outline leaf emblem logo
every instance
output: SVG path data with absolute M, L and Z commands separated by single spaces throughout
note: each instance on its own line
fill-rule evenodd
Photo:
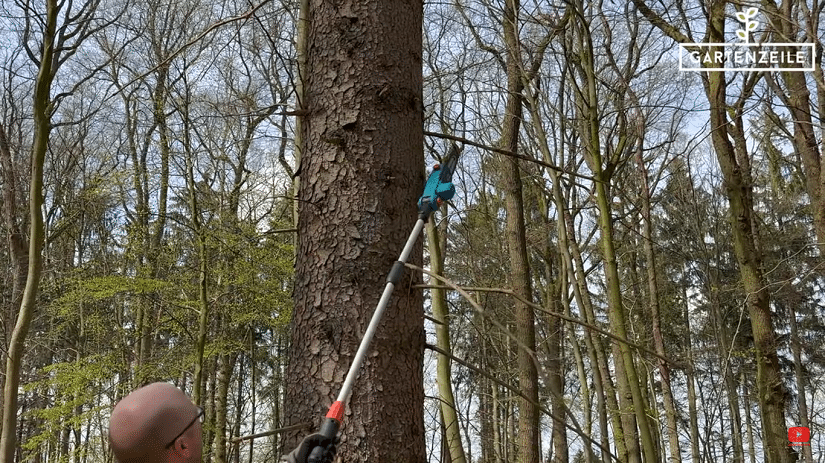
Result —
M 746 43 L 749 43 L 750 32 L 755 31 L 759 24 L 757 20 L 752 20 L 759 12 L 758 8 L 754 7 L 751 7 L 744 11 L 736 12 L 736 19 L 745 27 L 742 29 L 737 29 L 736 34 L 739 39 Z

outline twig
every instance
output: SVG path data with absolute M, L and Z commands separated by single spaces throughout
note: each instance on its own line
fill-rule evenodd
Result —
M 456 290 L 465 295 L 462 291 L 485 292 L 490 292 L 504 294 L 514 298 L 545 314 L 559 318 L 581 326 L 587 329 L 595 331 L 616 341 L 627 345 L 637 350 L 654 356 L 666 362 L 679 369 L 687 369 L 687 365 L 659 354 L 652 350 L 609 332 L 603 329 L 585 322 L 580 319 L 556 312 L 551 312 L 536 304 L 528 301 L 515 294 L 512 290 L 501 288 L 494 288 L 472 287 L 462 288 L 443 277 L 434 275 L 429 271 L 407 264 L 409 268 L 426 273 L 448 284 L 447 286 L 431 285 L 414 285 L 418 288 L 432 288 Z
M 519 154 L 505 149 L 485 145 L 465 138 L 447 134 L 425 131 L 424 132 L 425 135 L 455 141 L 486 150 L 512 157 L 539 165 L 568 175 L 572 177 L 577 177 L 592 181 L 597 181 L 594 177 L 585 175 L 570 171 L 547 162 L 543 161 L 524 155 Z
M 303 423 L 281 428 L 272 430 L 251 435 L 237 437 L 230 440 L 231 443 L 236 443 L 241 442 L 247 440 L 251 440 L 262 437 L 266 437 L 272 435 L 293 431 L 301 430 L 310 428 L 311 424 L 307 423 Z
M 254 6 L 245 12 L 235 16 L 224 19 L 213 24 L 204 30 L 188 42 L 184 44 L 156 65 L 147 71 L 130 80 L 127 84 L 120 86 L 118 91 L 107 97 L 107 99 L 112 97 L 120 93 L 128 87 L 148 76 L 162 67 L 167 65 L 181 53 L 201 40 L 215 30 L 223 26 L 237 21 L 249 19 L 263 6 L 270 2 L 270 0 L 263 0 L 262 2 Z
M 517 395 L 538 408 L 542 413 L 556 421 L 561 423 L 568 429 L 572 430 L 581 437 L 597 447 L 616 460 L 619 461 L 617 457 L 586 433 L 579 427 L 571 425 L 561 418 L 555 415 L 543 405 L 534 401 L 525 395 L 520 389 L 497 378 L 480 368 L 473 365 L 469 362 L 455 356 L 434 345 L 428 343 L 424 347 L 439 354 L 447 357 L 453 361 L 469 369 L 475 373 L 493 382 Z

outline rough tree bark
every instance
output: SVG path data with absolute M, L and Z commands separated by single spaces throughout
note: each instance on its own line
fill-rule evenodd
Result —
M 315 429 L 336 396 L 384 286 L 386 274 L 402 248 L 417 218 L 416 202 L 423 188 L 422 37 L 423 3 L 419 0 L 389 2 L 344 0 L 340 2 L 309 1 L 306 68 L 304 72 L 303 141 L 298 200 L 298 236 L 290 362 L 287 370 L 286 413 L 288 424 L 313 423 Z M 337 461 L 385 461 L 423 463 L 426 459 L 424 441 L 422 368 L 424 340 L 422 293 L 409 286 L 421 280 L 420 275 L 409 275 L 396 288 L 355 386 L 343 423 Z M 421 264 L 421 246 L 410 256 L 413 263 Z M 294 446 L 301 435 L 291 435 L 287 447 Z

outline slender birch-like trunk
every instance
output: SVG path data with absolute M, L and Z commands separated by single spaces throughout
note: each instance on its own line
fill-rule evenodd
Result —
M 452 387 L 451 360 L 442 354 L 437 354 L 437 382 L 439 393 L 439 400 L 443 425 L 443 432 L 451 463 L 465 463 L 466 459 L 461 441 L 460 425 L 455 406 L 455 400 Z M 440 288 L 431 288 L 431 304 L 435 326 L 436 341 L 439 348 L 446 352 L 451 352 L 448 305 L 445 290 Z M 431 217 L 426 226 L 427 239 L 431 271 L 438 275 L 443 275 L 444 267 L 444 256 L 442 252 L 442 241 L 435 223 L 435 218 Z

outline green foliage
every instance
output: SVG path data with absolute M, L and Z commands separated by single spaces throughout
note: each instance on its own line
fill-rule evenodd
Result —
M 21 446 L 24 451 L 35 452 L 45 444 L 56 442 L 60 432 L 67 428 L 76 431 L 98 417 L 102 410 L 108 408 L 108 404 L 101 403 L 100 394 L 101 388 L 111 380 L 112 372 L 120 369 L 118 354 L 113 351 L 102 354 L 94 354 L 72 361 L 55 363 L 41 368 L 37 375 L 38 379 L 25 385 L 24 390 L 40 397 L 45 406 L 29 409 L 25 417 L 38 423 L 38 433 L 31 436 Z
M 281 327 L 289 321 L 291 314 L 291 300 L 293 261 L 293 247 L 285 239 L 273 238 L 260 238 L 251 225 L 247 225 L 238 232 L 233 233 L 225 232 L 217 234 L 213 237 L 220 244 L 215 246 L 214 252 L 218 252 L 215 263 L 213 279 L 221 285 L 216 289 L 226 296 L 221 299 L 219 306 L 226 311 L 229 322 L 237 326 L 253 326 L 260 329 Z
M 68 289 L 54 304 L 60 308 L 59 313 L 63 314 L 75 308 L 80 304 L 96 302 L 126 294 L 135 295 L 149 294 L 169 288 L 171 283 L 161 280 L 137 277 L 126 277 L 118 275 L 107 275 L 85 278 L 81 276 L 67 278 L 64 283 Z

